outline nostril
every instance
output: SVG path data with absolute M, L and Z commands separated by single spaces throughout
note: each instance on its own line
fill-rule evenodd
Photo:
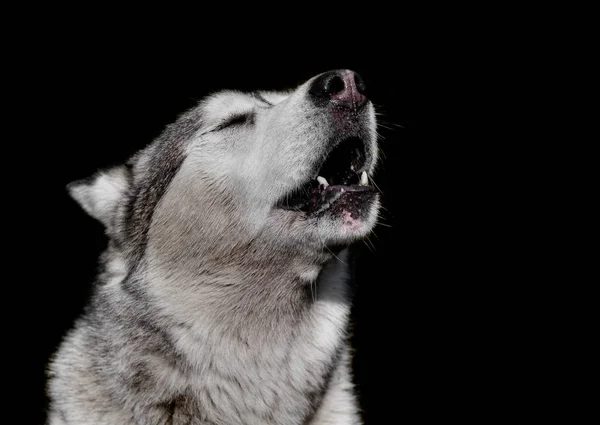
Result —
M 345 84 L 343 79 L 338 75 L 334 75 L 327 83 L 326 86 L 326 90 L 325 90 L 328 95 L 333 95 L 342 92 L 345 88 Z
M 332 96 L 345 90 L 345 82 L 340 74 L 332 70 L 331 72 L 325 73 L 318 77 L 313 83 L 310 90 L 310 94 L 320 99 L 329 100 Z
M 359 94 L 366 95 L 366 87 L 363 79 L 361 78 L 359 74 L 355 73 L 354 76 L 354 80 L 356 88 Z

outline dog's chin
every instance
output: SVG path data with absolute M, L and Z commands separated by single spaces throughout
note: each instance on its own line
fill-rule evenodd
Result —
M 325 247 L 332 251 L 349 245 L 368 236 L 376 225 L 380 205 L 378 193 L 371 187 L 360 187 L 337 185 L 319 189 L 319 193 L 315 193 L 315 199 L 312 203 L 312 208 L 308 211 L 277 208 L 279 219 L 290 227 L 295 239 L 314 242 L 317 248 L 321 249 Z
M 379 206 L 379 196 L 371 187 L 362 189 L 350 187 L 328 187 L 324 192 L 323 199 L 318 209 L 306 216 L 308 225 L 314 227 L 317 237 L 326 245 L 347 245 L 365 237 L 372 231 L 376 223 Z

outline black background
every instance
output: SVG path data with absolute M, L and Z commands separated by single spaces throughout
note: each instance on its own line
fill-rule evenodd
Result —
M 497 236 L 504 225 L 489 217 L 502 207 L 487 195 L 496 182 L 485 170 L 493 164 L 492 155 L 503 150 L 496 133 L 486 126 L 491 97 L 502 90 L 502 82 L 491 83 L 485 79 L 493 60 L 477 57 L 479 50 L 458 47 L 463 41 L 421 29 L 380 34 L 370 40 L 338 33 L 321 35 L 297 48 L 273 33 L 267 42 L 240 33 L 233 41 L 206 42 L 212 35 L 198 36 L 198 44 L 138 36 L 108 37 L 109 30 L 83 24 L 38 35 L 34 44 L 20 50 L 15 82 L 19 96 L 13 128 L 18 131 L 10 146 L 20 152 L 12 157 L 21 170 L 14 178 L 19 208 L 13 211 L 19 232 L 16 247 L 23 311 L 36 311 L 23 321 L 19 337 L 27 341 L 27 373 L 22 382 L 33 423 L 40 423 L 45 416 L 44 373 L 48 359 L 85 305 L 96 270 L 98 256 L 106 244 L 101 225 L 88 216 L 66 195 L 65 184 L 120 162 L 153 140 L 164 127 L 205 95 L 224 88 L 244 90 L 292 88 L 314 75 L 331 69 L 350 68 L 361 74 L 380 115 L 382 161 L 375 179 L 383 194 L 383 220 L 367 244 L 356 245 L 358 290 L 353 311 L 356 382 L 367 425 L 406 421 L 412 423 L 449 418 L 477 417 L 479 408 L 496 396 L 489 393 L 490 383 L 497 382 L 504 366 L 494 360 L 502 348 L 490 342 L 496 326 L 489 313 L 505 290 L 500 284 L 503 267 L 495 262 Z

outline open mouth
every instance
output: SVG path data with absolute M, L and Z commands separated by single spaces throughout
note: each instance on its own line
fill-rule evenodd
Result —
M 365 143 L 359 138 L 353 137 L 345 140 L 338 144 L 328 155 L 318 171 L 315 177 L 297 189 L 283 197 L 276 205 L 280 208 L 294 210 L 312 214 L 316 214 L 326 209 L 341 196 L 361 193 L 365 195 L 369 192 L 375 192 L 374 186 L 369 185 L 369 179 L 365 169 L 366 159 L 366 150 Z

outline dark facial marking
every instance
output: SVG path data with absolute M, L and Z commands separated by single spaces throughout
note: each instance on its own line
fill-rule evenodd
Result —
M 201 127 L 202 121 L 197 110 L 192 110 L 178 119 L 175 123 L 167 127 L 155 143 L 157 144 L 144 175 L 138 183 L 132 189 L 128 202 L 125 220 L 125 227 L 126 235 L 133 244 L 132 254 L 133 258 L 133 265 L 137 264 L 142 256 L 147 243 L 147 235 L 153 215 L 156 206 L 166 191 L 170 183 L 177 173 L 184 159 L 184 150 L 187 142 Z

